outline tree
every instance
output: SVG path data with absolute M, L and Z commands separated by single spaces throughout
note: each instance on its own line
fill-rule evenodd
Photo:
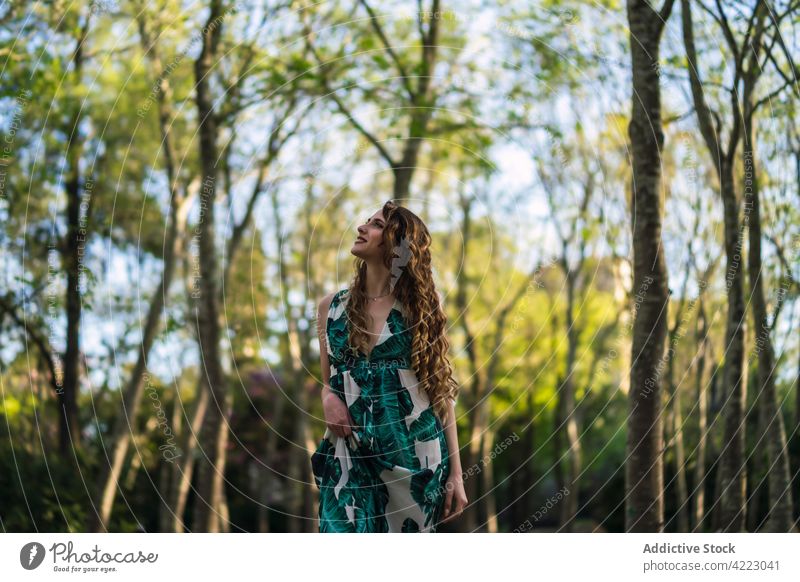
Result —
M 195 227 L 199 251 L 199 283 L 197 292 L 196 319 L 197 335 L 201 357 L 201 381 L 211 398 L 207 415 L 201 430 L 201 445 L 204 450 L 204 459 L 199 460 L 198 487 L 199 499 L 195 507 L 194 522 L 196 531 L 219 532 L 221 528 L 226 453 L 228 438 L 229 394 L 220 351 L 221 329 L 219 315 L 219 263 L 215 247 L 215 206 L 217 199 L 218 148 L 217 143 L 217 119 L 213 104 L 210 75 L 217 56 L 217 50 L 226 13 L 224 0 L 209 0 L 209 16 L 202 31 L 202 48 L 195 63 L 196 101 L 198 115 L 201 176 L 199 224 Z
M 708 104 L 695 43 L 691 0 L 682 0 L 682 28 L 692 96 L 699 127 L 717 175 L 724 209 L 728 302 L 724 387 L 726 391 L 724 440 L 720 469 L 720 487 L 719 526 L 726 531 L 742 531 L 746 524 L 745 406 L 748 361 L 745 357 L 746 319 L 744 296 L 744 266 L 742 258 L 744 223 L 749 227 L 750 241 L 747 267 L 760 269 L 760 228 L 757 204 L 757 185 L 738 197 L 735 185 L 736 152 L 744 136 L 746 142 L 743 154 L 745 182 L 754 185 L 753 138 L 753 117 L 758 107 L 774 96 L 774 92 L 756 101 L 756 87 L 774 46 L 781 38 L 779 26 L 781 20 L 795 11 L 791 1 L 785 11 L 768 18 L 771 9 L 765 0 L 755 0 L 748 15 L 737 13 L 737 20 L 743 21 L 744 31 L 737 31 L 724 6 L 718 1 L 712 9 L 698 2 L 720 28 L 730 55 L 732 82 L 726 89 L 730 99 L 729 112 L 731 119 L 728 130 L 727 144 L 723 143 L 722 114 Z M 775 418 L 774 385 L 770 388 L 767 375 L 771 375 L 775 356 L 759 348 L 759 384 L 758 405 L 769 407 L 764 419 Z M 789 488 L 788 466 L 779 460 L 781 426 L 775 423 L 776 441 L 769 444 L 769 457 L 780 469 L 770 473 L 770 488 L 772 493 Z M 754 316 L 760 325 L 766 316 L 757 273 L 750 273 L 751 291 L 754 295 Z M 775 499 L 780 505 L 779 513 L 786 513 L 785 494 Z M 767 46 L 766 38 L 771 28 L 774 36 Z M 758 333 L 757 342 L 763 343 L 763 333 Z M 765 55 L 761 63 L 762 50 Z
M 440 58 L 443 15 L 445 11 L 439 0 L 431 0 L 430 8 L 424 9 L 420 1 L 415 15 L 418 38 L 413 47 L 418 53 L 396 46 L 390 41 L 386 26 L 367 0 L 359 0 L 353 11 L 360 5 L 367 13 L 371 30 L 363 31 L 358 35 L 361 45 L 355 48 L 373 61 L 387 77 L 393 77 L 400 86 L 389 92 L 388 103 L 380 98 L 382 92 L 371 88 L 372 83 L 364 83 L 365 102 L 375 100 L 383 111 L 387 111 L 398 118 L 391 120 L 391 125 L 402 127 L 403 134 L 388 128 L 381 132 L 371 130 L 359 120 L 352 107 L 339 93 L 353 94 L 362 80 L 353 79 L 359 68 L 350 66 L 351 72 L 342 70 L 349 47 L 347 42 L 342 42 L 337 56 L 327 59 L 312 28 L 311 10 L 308 6 L 299 9 L 307 46 L 317 63 L 317 67 L 311 71 L 313 80 L 318 81 L 318 86 L 309 88 L 313 93 L 323 90 L 323 95 L 331 100 L 340 114 L 370 143 L 393 172 L 393 197 L 397 199 L 408 198 L 423 143 L 429 138 L 454 132 L 465 127 L 475 126 L 472 122 L 455 122 L 446 116 L 446 109 L 437 111 L 446 86 L 436 83 L 435 69 Z M 389 140 L 381 136 L 386 130 L 402 143 L 399 156 L 385 143 Z M 334 86 L 333 79 L 346 79 Z M 452 41 L 447 46 L 457 45 L 459 41 Z M 347 25 L 353 26 L 356 21 L 351 19 Z M 451 104 L 447 109 L 457 109 Z
M 593 162 L 592 148 L 579 125 L 568 131 L 576 136 L 576 144 L 565 144 L 553 131 L 549 132 L 550 156 L 537 156 L 538 174 L 544 188 L 550 214 L 560 248 L 557 263 L 563 274 L 566 299 L 563 324 L 567 341 L 563 377 L 559 385 L 554 425 L 554 458 L 559 490 L 564 489 L 570 493 L 560 503 L 559 513 L 560 531 L 572 531 L 578 510 L 580 478 L 582 467 L 582 446 L 580 441 L 579 406 L 576 402 L 577 374 L 577 356 L 579 337 L 586 328 L 579 315 L 589 289 L 585 269 L 587 258 L 587 246 L 592 243 L 596 225 L 591 217 L 592 204 L 596 203 L 597 191 L 603 179 L 601 162 Z M 566 471 L 561 467 L 566 456 Z M 601 207 L 599 221 L 603 220 Z M 571 204 L 564 204 L 563 200 L 569 200 Z
M 667 0 L 658 12 L 645 0 L 628 0 L 627 5 L 632 63 L 632 112 L 628 130 L 631 143 L 633 175 L 631 199 L 631 208 L 634 262 L 633 267 L 633 293 L 639 303 L 633 326 L 631 378 L 629 394 L 629 412 L 625 474 L 625 531 L 646 532 L 661 531 L 663 527 L 663 440 L 661 410 L 661 372 L 666 334 L 668 299 L 668 281 L 661 237 L 662 223 L 661 152 L 664 140 L 661 115 L 659 47 L 664 26 L 672 10 L 674 0 Z
M 792 531 L 794 524 L 792 494 L 792 481 L 785 429 L 776 391 L 775 380 L 776 362 L 771 334 L 774 323 L 770 325 L 764 289 L 764 281 L 761 251 L 762 234 L 761 225 L 762 221 L 759 172 L 756 153 L 756 116 L 760 107 L 786 88 L 792 86 L 794 73 L 783 73 L 776 63 L 783 79 L 777 90 L 758 100 L 756 93 L 756 84 L 761 77 L 776 41 L 783 46 L 779 24 L 791 11 L 791 5 L 781 14 L 767 14 L 770 10 L 768 2 L 757 2 L 753 13 L 754 27 L 750 45 L 744 45 L 740 50 L 749 54 L 740 61 L 747 66 L 737 76 L 742 76 L 743 144 L 742 159 L 745 211 L 749 211 L 748 230 L 749 235 L 748 266 L 755 344 L 758 361 L 757 373 L 758 381 L 757 399 L 762 436 L 765 440 L 770 507 L 765 530 L 780 533 Z M 772 42 L 768 44 L 764 37 L 770 27 L 773 32 Z M 725 36 L 731 38 L 732 34 L 728 28 Z M 787 52 L 787 59 L 793 68 L 792 60 Z M 759 63 L 762 53 L 766 53 L 763 62 Z
M 168 294 L 170 290 L 176 266 L 182 256 L 188 206 L 192 199 L 188 194 L 188 184 L 179 179 L 173 131 L 174 126 L 173 97 L 169 76 L 165 70 L 158 41 L 161 29 L 151 30 L 150 16 L 143 6 L 137 6 L 138 11 L 136 15 L 142 47 L 153 67 L 158 85 L 157 102 L 158 124 L 162 141 L 163 161 L 168 187 L 169 212 L 167 220 L 167 230 L 164 242 L 163 265 L 161 280 L 152 297 L 142 331 L 142 337 L 137 359 L 123 393 L 123 403 L 114 422 L 114 433 L 111 439 L 112 455 L 109 464 L 103 464 L 98 482 L 100 491 L 99 512 L 91 514 L 90 531 L 96 531 L 101 527 L 107 529 L 123 466 L 131 440 L 144 389 L 143 377 L 147 366 L 147 360 L 156 338 Z

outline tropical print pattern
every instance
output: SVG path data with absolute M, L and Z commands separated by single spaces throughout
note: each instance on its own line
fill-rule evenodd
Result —
M 396 300 L 375 346 L 368 356 L 359 351 L 353 352 L 348 345 L 348 325 L 345 309 L 349 290 L 343 288 L 333 296 L 327 319 L 327 350 L 330 363 L 330 387 L 347 405 L 355 427 L 349 438 L 340 438 L 327 428 L 311 459 L 314 478 L 320 491 L 319 514 L 319 532 L 435 532 L 443 507 L 450 467 L 443 428 L 410 366 L 411 336 L 402 304 Z

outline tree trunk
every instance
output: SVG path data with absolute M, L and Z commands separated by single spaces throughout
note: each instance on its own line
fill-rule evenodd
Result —
M 165 166 L 170 194 L 170 209 L 164 251 L 162 278 L 152 297 L 143 329 L 137 361 L 122 395 L 122 405 L 116 416 L 113 435 L 111 439 L 113 450 L 110 464 L 103 464 L 101 476 L 98 482 L 101 488 L 100 509 L 99 515 L 93 512 L 89 531 L 107 530 L 117 489 L 118 482 L 134 431 L 144 389 L 143 379 L 146 371 L 148 358 L 159 328 L 162 314 L 174 275 L 176 263 L 182 253 L 186 218 L 185 197 L 178 184 L 175 168 L 175 155 L 172 141 L 171 130 L 173 117 L 171 107 L 171 89 L 168 78 L 164 73 L 157 46 L 150 44 L 145 22 L 142 15 L 139 22 L 142 41 L 150 57 L 159 80 L 158 105 L 159 124 L 162 138 Z
M 528 408 L 531 420 L 525 429 L 530 432 L 527 441 L 530 453 L 525 465 L 525 470 L 521 473 L 524 478 L 521 484 L 523 493 L 523 497 L 521 507 L 524 511 L 518 523 L 523 522 L 536 511 L 535 502 L 535 493 L 534 484 L 536 481 L 535 455 L 537 442 L 535 432 L 535 425 L 533 419 L 537 417 L 533 413 L 535 402 L 535 392 L 534 383 L 530 383 L 527 394 Z
M 743 296 L 743 275 L 740 262 L 742 242 L 739 237 L 739 212 L 733 177 L 733 161 L 738 142 L 738 124 L 732 128 L 727 152 L 723 150 L 719 135 L 706 103 L 698 69 L 690 4 L 689 0 L 682 0 L 682 26 L 692 93 L 701 133 L 707 146 L 720 181 L 720 192 L 723 204 L 726 264 L 727 310 L 723 388 L 727 393 L 723 406 L 724 424 L 724 436 L 717 475 L 719 503 L 713 519 L 723 530 L 736 532 L 743 531 L 746 520 L 746 478 L 744 404 L 746 400 L 746 361 L 744 355 L 746 336 L 745 306 Z
M 697 365 L 695 379 L 695 391 L 698 404 L 698 443 L 696 449 L 694 479 L 695 484 L 694 497 L 694 520 L 693 531 L 703 531 L 702 525 L 705 517 L 706 455 L 708 437 L 707 433 L 708 411 L 708 393 L 705 382 L 705 364 L 708 347 L 707 324 L 704 301 L 700 296 L 699 301 L 698 316 L 696 332 L 696 342 L 698 346 Z
M 761 445 L 766 447 L 767 472 L 770 509 L 765 531 L 785 533 L 792 531 L 794 522 L 791 486 L 792 482 L 784 423 L 777 396 L 774 375 L 776 365 L 763 286 L 761 250 L 760 201 L 758 173 L 755 151 L 754 114 L 746 103 L 743 158 L 744 166 L 744 188 L 745 208 L 750 210 L 748 266 L 755 346 L 758 358 L 758 395 L 760 423 L 763 432 Z
M 64 264 L 67 277 L 66 294 L 66 348 L 64 358 L 64 368 L 63 385 L 59 394 L 62 412 L 59 416 L 60 422 L 60 451 L 63 456 L 73 447 L 80 448 L 80 427 L 78 418 L 77 399 L 80 376 L 80 327 L 82 307 L 80 285 L 80 279 L 86 236 L 80 234 L 81 227 L 80 170 L 80 146 L 74 144 L 77 138 L 72 137 L 68 146 L 69 176 L 66 182 L 67 206 L 67 226 L 68 230 L 64 252 Z M 76 117 L 73 135 L 79 131 L 77 126 L 80 120 Z
M 472 532 L 481 531 L 486 518 L 484 510 L 485 504 L 479 500 L 487 491 L 481 491 L 480 482 L 480 473 L 487 470 L 482 461 L 481 455 L 483 438 L 488 429 L 488 413 L 485 405 L 478 405 L 482 401 L 486 403 L 485 374 L 481 374 L 477 382 L 477 397 L 470 400 L 470 439 L 466 465 L 464 467 L 465 471 L 472 469 L 472 473 L 464 477 L 465 492 L 469 501 L 468 506 L 464 511 L 465 521 L 464 525 L 466 532 Z
M 63 384 L 58 392 L 61 413 L 59 417 L 59 447 L 61 455 L 65 455 L 72 449 L 81 449 L 81 434 L 77 405 L 81 366 L 80 333 L 82 305 L 80 284 L 86 245 L 88 241 L 88 225 L 92 201 L 91 178 L 82 179 L 80 164 L 85 142 L 85 138 L 80 127 L 83 117 L 83 104 L 77 100 L 71 106 L 75 109 L 70 118 L 70 125 L 64 130 L 67 135 L 65 192 L 67 201 L 67 230 L 66 237 L 61 246 L 62 261 L 67 281 L 65 293 L 66 313 L 66 345 L 63 364 Z M 73 53 L 74 79 L 79 85 L 84 61 L 84 42 L 87 36 L 88 17 L 87 24 L 82 30 Z
M 480 417 L 476 405 L 480 400 L 484 392 L 483 388 L 485 371 L 479 364 L 477 351 L 476 340 L 467 317 L 467 277 L 465 272 L 461 271 L 456 281 L 455 308 L 459 316 L 456 322 L 464 332 L 464 346 L 469 364 L 469 376 L 471 380 L 465 405 L 468 415 L 468 427 L 470 438 L 466 447 L 466 455 L 462 462 L 462 468 L 464 472 L 464 487 L 468 502 L 463 512 L 460 525 L 464 532 L 474 532 L 478 527 L 478 480 L 474 472 L 479 469 L 481 430 L 478 425 Z M 464 259 L 465 264 L 469 264 L 470 244 L 472 229 L 471 213 L 472 198 L 462 195 L 459 202 L 462 213 L 461 231 L 462 235 L 461 255 Z
M 630 35 L 633 89 L 631 118 L 629 129 L 632 153 L 633 176 L 631 197 L 634 263 L 634 292 L 641 301 L 634 320 L 627 443 L 627 459 L 625 468 L 626 494 L 626 532 L 659 532 L 663 530 L 663 438 L 661 414 L 661 367 L 665 344 L 668 303 L 668 284 L 661 237 L 662 222 L 661 154 L 664 138 L 662 128 L 659 77 L 659 46 L 664 23 L 668 18 L 673 3 L 668 0 L 662 14 L 656 13 L 646 0 L 628 0 L 627 7 Z
M 681 408 L 681 399 L 680 388 L 675 388 L 672 406 L 673 410 L 673 435 L 675 451 L 676 475 L 677 517 L 678 519 L 677 532 L 689 532 L 689 516 L 690 508 L 688 494 L 688 488 L 686 474 L 686 464 L 683 434 L 683 422 Z
M 400 162 L 393 167 L 395 180 L 393 194 L 396 199 L 407 199 L 409 195 L 411 180 L 416 169 L 420 148 L 428 133 L 428 125 L 435 106 L 435 99 L 431 81 L 434 77 L 434 71 L 437 61 L 439 33 L 439 18 L 432 15 L 427 32 L 422 31 L 422 53 L 420 62 L 419 73 L 416 77 L 417 87 L 411 99 L 411 109 L 408 134 L 405 139 L 403 152 Z M 439 0 L 433 0 L 430 14 L 434 15 L 439 13 L 441 9 Z
M 170 505 L 173 509 L 174 522 L 173 526 L 175 533 L 182 533 L 186 531 L 185 518 L 186 507 L 194 471 L 197 447 L 199 443 L 198 436 L 204 423 L 210 399 L 209 391 L 198 381 L 196 404 L 192 419 L 185 436 L 183 449 L 184 455 L 181 462 L 173 464 L 172 487 L 170 498 Z
M 674 449 L 677 532 L 689 532 L 689 516 L 690 512 L 686 474 L 686 465 L 683 435 L 683 422 L 681 406 L 681 393 L 680 386 L 676 385 L 674 376 L 675 360 L 678 342 L 683 336 L 684 309 L 687 309 L 686 298 L 688 293 L 689 271 L 687 264 L 687 271 L 682 283 L 673 325 L 668 327 L 668 344 L 669 348 L 665 356 L 667 365 L 666 379 L 668 400 L 667 405 L 668 413 L 665 425 L 665 454 L 670 448 Z M 692 235 L 696 237 L 700 221 L 697 217 Z M 693 309 L 695 301 L 691 301 L 688 306 L 689 310 Z
M 289 340 L 288 344 L 292 352 L 289 362 L 293 369 L 290 373 L 291 391 L 294 406 L 300 413 L 296 415 L 293 423 L 293 441 L 292 450 L 289 456 L 288 478 L 287 489 L 289 493 L 287 501 L 289 517 L 288 522 L 288 532 L 293 533 L 301 533 L 306 531 L 305 507 L 307 490 L 313 482 L 313 475 L 309 476 L 308 471 L 310 467 L 308 450 L 309 434 L 309 425 L 305 411 L 309 411 L 309 405 L 305 390 L 305 379 L 304 368 L 301 367 L 297 350 L 298 343 L 294 320 L 290 320 Z M 284 313 L 291 313 L 288 309 Z
M 260 469 L 262 485 L 262 490 L 264 497 L 264 506 L 263 511 L 259 508 L 260 523 L 261 531 L 269 532 L 268 510 L 273 500 L 272 493 L 277 490 L 278 479 L 273 465 L 277 455 L 279 436 L 281 432 L 279 426 L 280 421 L 283 417 L 284 411 L 286 407 L 287 395 L 275 389 L 275 398 L 272 418 L 273 424 L 270 428 L 270 432 L 266 436 L 266 445 L 264 455 L 264 462 Z
M 404 203 L 403 201 L 407 201 L 409 195 L 411 179 L 412 179 L 414 171 L 414 167 L 407 167 L 409 168 L 395 169 L 394 176 L 393 199 Z
M 185 449 L 181 448 L 179 454 L 175 455 L 176 458 L 169 462 L 161 464 L 161 477 L 159 488 L 161 499 L 159 506 L 159 526 L 158 531 L 165 533 L 173 531 L 174 509 L 171 504 L 174 494 L 177 478 L 177 473 L 176 469 L 185 454 Z M 172 400 L 172 414 L 171 427 L 175 440 L 179 443 L 183 433 L 189 431 L 184 431 L 183 412 L 177 388 Z
M 496 506 L 496 499 L 497 491 L 495 488 L 493 461 L 492 454 L 492 449 L 494 442 L 494 432 L 488 429 L 483 435 L 482 444 L 482 459 L 486 460 L 485 466 L 483 466 L 480 474 L 484 499 L 486 532 L 491 533 L 498 533 L 498 524 Z
M 195 64 L 196 98 L 199 125 L 200 161 L 202 176 L 199 223 L 195 228 L 199 251 L 199 283 L 197 289 L 197 331 L 201 360 L 201 381 L 211 398 L 200 438 L 204 453 L 198 460 L 197 492 L 198 498 L 194 513 L 194 531 L 215 533 L 223 530 L 220 520 L 223 510 L 223 491 L 228 433 L 229 402 L 227 385 L 220 352 L 221 328 L 219 318 L 218 258 L 215 246 L 215 209 L 217 185 L 217 127 L 209 79 L 224 19 L 221 0 L 209 0 L 210 9 L 207 23 L 203 30 L 203 43 L 201 52 Z
M 563 265 L 566 272 L 567 300 L 565 323 L 568 339 L 564 382 L 560 384 L 558 394 L 559 420 L 561 424 L 558 429 L 562 434 L 559 442 L 567 446 L 563 453 L 559 450 L 559 465 L 563 464 L 562 456 L 567 455 L 566 469 L 558 472 L 562 477 L 559 483 L 559 491 L 563 488 L 570 492 L 560 503 L 559 520 L 560 524 L 559 531 L 571 532 L 578 507 L 578 480 L 582 463 L 582 454 L 576 410 L 574 372 L 578 337 L 578 332 L 574 318 L 575 275 L 566 264 L 566 253 L 563 258 Z
M 725 240 L 728 290 L 727 305 L 726 341 L 727 351 L 725 356 L 723 389 L 726 393 L 723 406 L 724 424 L 724 438 L 719 470 L 720 476 L 719 527 L 725 531 L 739 532 L 744 530 L 746 519 L 746 474 L 744 406 L 746 399 L 747 362 L 744 356 L 746 337 L 746 317 L 743 292 L 742 245 L 739 235 L 739 214 L 731 168 L 725 163 L 721 192 L 723 197 L 725 224 Z

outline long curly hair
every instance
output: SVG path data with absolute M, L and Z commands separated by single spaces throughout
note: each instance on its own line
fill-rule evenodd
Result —
M 383 232 L 384 264 L 391 272 L 391 287 L 397 300 L 403 305 L 412 338 L 411 347 L 411 364 L 420 385 L 427 394 L 437 417 L 442 421 L 457 398 L 458 388 L 448 356 L 450 344 L 446 336 L 447 318 L 441 306 L 432 275 L 430 246 L 432 239 L 426 225 L 416 214 L 390 200 L 384 203 L 382 210 L 385 220 Z M 349 347 L 367 353 L 369 346 L 369 340 L 367 320 L 371 318 L 366 308 L 367 298 L 364 288 L 367 264 L 357 256 L 354 265 L 354 276 L 349 286 L 346 312 L 349 325 Z

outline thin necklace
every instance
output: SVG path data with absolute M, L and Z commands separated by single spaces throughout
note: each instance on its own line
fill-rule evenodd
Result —
M 383 297 L 387 296 L 391 294 L 391 290 L 389 293 L 382 295 L 381 295 L 374 297 L 369 297 L 367 296 L 368 299 L 372 301 L 375 301 L 380 298 Z

